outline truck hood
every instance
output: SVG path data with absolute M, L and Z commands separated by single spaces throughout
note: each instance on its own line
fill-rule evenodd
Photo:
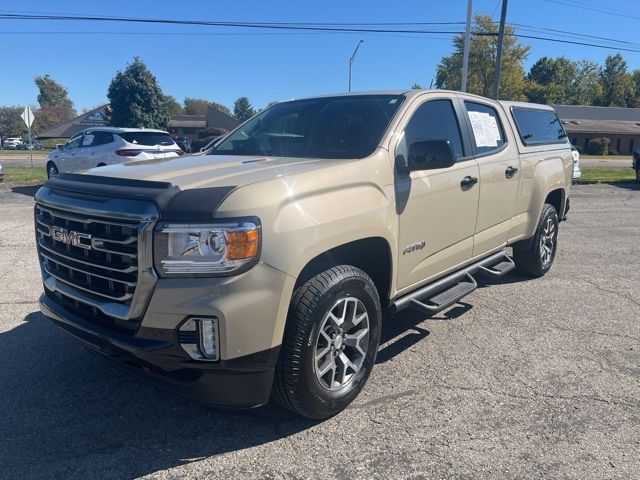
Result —
M 82 172 L 90 175 L 131 179 L 168 182 L 179 187 L 181 190 L 223 186 L 234 186 L 239 187 L 264 180 L 302 172 L 343 162 L 345 160 L 313 159 L 308 158 L 210 155 L 171 158 L 136 161 L 92 169 Z

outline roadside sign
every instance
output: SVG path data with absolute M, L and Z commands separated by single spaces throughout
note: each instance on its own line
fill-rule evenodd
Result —
M 30 155 L 31 167 L 33 167 L 33 145 L 31 127 L 33 123 L 34 119 L 34 115 L 32 110 L 31 110 L 30 106 L 26 106 L 21 116 L 21 117 L 28 128 L 29 140 L 29 151 Z
M 29 128 L 32 126 L 34 119 L 33 111 L 31 110 L 30 106 L 26 106 L 21 116 L 27 127 Z

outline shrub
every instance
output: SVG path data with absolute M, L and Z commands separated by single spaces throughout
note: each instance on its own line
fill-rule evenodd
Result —
M 607 155 L 612 155 L 614 156 L 619 154 L 617 150 L 608 150 Z
M 595 138 L 589 141 L 586 148 L 586 153 L 592 155 L 605 155 L 608 150 L 608 147 L 610 143 L 610 139 L 604 137 L 601 138 Z

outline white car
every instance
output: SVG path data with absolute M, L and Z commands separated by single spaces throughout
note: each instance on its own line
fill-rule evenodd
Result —
M 571 146 L 571 150 L 573 159 L 573 168 L 572 183 L 577 183 L 581 176 L 580 161 L 580 154 L 577 149 L 573 146 Z
M 169 133 L 161 130 L 106 127 L 98 127 L 85 130 L 75 135 L 64 145 L 60 145 L 48 155 L 46 167 L 48 179 L 64 172 L 70 172 L 132 161 L 168 158 L 184 155 L 184 153 L 171 137 Z
M 22 138 L 18 137 L 10 137 L 4 139 L 3 146 L 4 149 L 16 149 L 18 144 L 22 143 Z

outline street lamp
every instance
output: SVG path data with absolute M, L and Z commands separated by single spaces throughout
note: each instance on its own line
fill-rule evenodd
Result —
M 360 40 L 357 45 L 349 61 L 349 73 L 348 90 L 350 93 L 351 89 L 352 69 L 352 65 L 353 63 L 360 46 L 364 41 Z

